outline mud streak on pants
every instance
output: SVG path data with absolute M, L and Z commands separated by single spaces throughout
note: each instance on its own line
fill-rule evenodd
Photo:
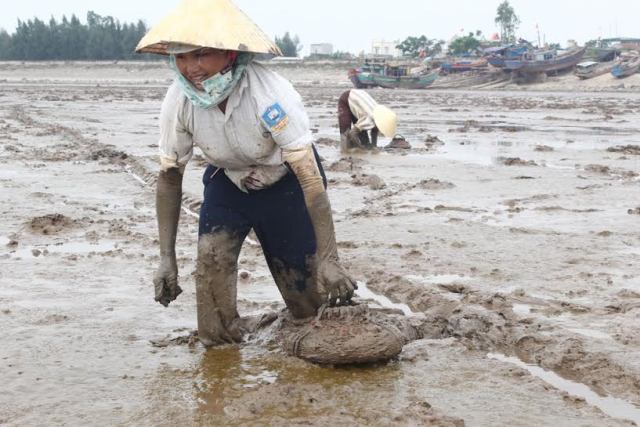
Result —
M 267 263 L 282 296 L 294 316 L 301 317 L 312 315 L 321 303 L 315 293 L 311 260 L 316 251 L 316 240 L 314 230 L 307 211 L 302 190 L 295 176 L 291 171 L 273 185 L 265 189 L 246 193 L 237 188 L 227 177 L 222 170 L 216 173 L 218 167 L 208 166 L 203 176 L 204 198 L 200 213 L 199 236 L 211 233 L 224 232 L 243 241 L 251 229 L 255 231 L 263 250 Z M 314 154 L 326 189 L 326 178 L 314 146 Z

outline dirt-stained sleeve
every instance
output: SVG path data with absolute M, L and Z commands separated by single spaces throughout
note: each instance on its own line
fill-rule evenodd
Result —
M 160 135 L 159 146 L 161 170 L 165 171 L 172 168 L 184 168 L 192 156 L 193 152 L 193 147 L 192 132 L 189 128 L 189 124 L 192 123 L 192 110 L 191 106 L 183 95 L 178 85 L 174 83 L 169 89 L 166 95 L 162 106 L 160 118 Z

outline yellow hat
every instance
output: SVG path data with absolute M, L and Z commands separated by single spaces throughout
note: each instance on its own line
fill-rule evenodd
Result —
M 397 126 L 397 116 L 392 110 L 385 106 L 381 105 L 377 105 L 373 110 L 372 115 L 376 126 L 385 137 L 392 137 L 395 135 Z
M 255 23 L 229 0 L 183 0 L 176 9 L 164 18 L 145 35 L 136 48 L 137 53 L 153 53 L 167 55 L 169 45 L 186 45 L 265 54 L 282 55 L 281 51 Z

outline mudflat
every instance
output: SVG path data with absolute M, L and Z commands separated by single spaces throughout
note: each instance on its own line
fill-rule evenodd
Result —
M 638 75 L 620 84 L 599 76 L 601 85 L 573 87 L 567 75 L 528 87 L 506 84 L 458 89 L 435 88 L 427 91 L 371 90 L 372 97 L 399 113 L 399 131 L 412 148 L 381 150 L 341 156 L 338 149 L 337 98 L 351 86 L 344 69 L 334 66 L 275 66 L 302 93 L 327 175 L 341 259 L 360 283 L 359 297 L 370 304 L 399 309 L 421 320 L 426 338 L 407 344 L 397 360 L 380 366 L 331 368 L 316 366 L 288 356 L 259 334 L 243 345 L 204 350 L 191 335 L 196 326 L 194 272 L 203 157 L 197 153 L 186 171 L 183 210 L 177 245 L 182 295 L 166 309 L 153 301 L 151 277 L 159 261 L 154 205 L 159 110 L 172 73 L 161 63 L 0 63 L 0 364 L 4 383 L 0 395 L 0 425 L 176 425 L 343 425 L 632 425 L 640 421 L 640 93 L 634 89 Z M 241 314 L 258 314 L 284 307 L 255 238 L 246 241 L 241 257 L 238 287 Z

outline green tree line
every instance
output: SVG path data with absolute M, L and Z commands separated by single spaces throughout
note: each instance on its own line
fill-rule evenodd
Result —
M 103 17 L 89 10 L 86 23 L 82 23 L 74 14 L 69 20 L 65 15 L 59 23 L 53 16 L 47 23 L 37 18 L 26 21 L 18 20 L 18 26 L 12 35 L 0 29 L 0 60 L 109 60 L 142 59 L 141 55 L 135 54 L 134 50 L 138 42 L 147 33 L 147 27 L 141 19 L 136 23 L 122 23 L 110 16 Z
M 292 37 L 289 32 L 286 32 L 283 37 L 275 36 L 275 42 L 282 52 L 284 57 L 297 57 L 303 46 L 300 43 L 299 37 L 296 35 Z

